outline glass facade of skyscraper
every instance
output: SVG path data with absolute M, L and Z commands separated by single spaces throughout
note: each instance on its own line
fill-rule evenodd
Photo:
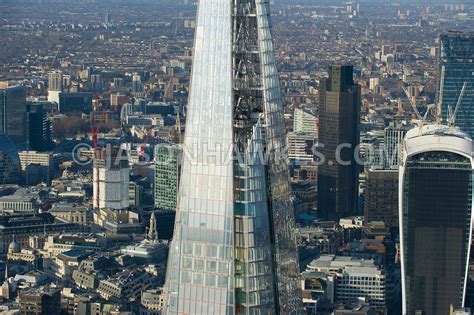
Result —
M 181 168 L 181 157 L 182 159 L 181 149 L 177 146 L 156 146 L 154 155 L 155 161 L 155 174 L 154 199 L 155 209 L 167 211 L 176 211 L 177 197 Z
M 473 176 L 471 152 L 471 140 L 454 129 L 443 129 L 438 126 L 425 126 L 419 133 L 412 131 L 407 134 L 404 157 L 400 176 L 400 223 L 402 262 L 403 306 L 404 314 L 418 314 L 417 311 L 434 315 L 449 314 L 451 304 L 455 309 L 464 306 L 464 300 L 471 234 L 473 198 Z
M 360 122 L 361 90 L 360 86 L 353 81 L 353 66 L 334 65 L 329 68 L 329 78 L 322 80 L 320 87 L 320 115 L 319 142 L 321 147 L 320 151 L 325 158 L 325 162 L 318 167 L 318 217 L 329 220 L 337 220 L 345 216 L 354 215 L 358 207 L 358 189 L 359 165 L 356 161 L 353 153 L 360 140 L 359 126 Z M 348 146 L 339 152 L 341 160 L 350 164 L 338 163 L 338 150 L 341 144 Z
M 0 88 L 0 132 L 6 134 L 18 148 L 26 148 L 27 140 L 26 115 L 26 88 L 20 85 L 6 88 Z
M 290 195 L 288 166 L 280 151 L 286 146 L 286 136 L 279 82 L 270 34 L 268 1 L 229 1 L 200 0 L 197 13 L 192 73 L 184 144 L 185 148 L 178 198 L 174 237 L 171 245 L 165 287 L 165 312 L 169 314 L 272 314 L 276 313 L 287 314 L 299 312 L 302 303 L 298 286 L 298 263 L 294 233 L 294 214 Z M 232 152 L 236 153 L 240 159 L 232 159 Z M 257 158 L 261 153 L 265 153 L 265 159 Z
M 470 137 L 474 137 L 474 93 L 471 92 L 474 88 L 474 32 L 469 33 L 455 32 L 448 32 L 440 35 L 440 54 L 438 76 L 439 91 L 438 100 L 441 110 L 443 120 L 447 121 L 450 112 L 449 107 L 454 111 L 464 85 L 466 82 L 466 90 L 459 104 L 460 104 L 456 117 L 455 124 L 470 135 Z

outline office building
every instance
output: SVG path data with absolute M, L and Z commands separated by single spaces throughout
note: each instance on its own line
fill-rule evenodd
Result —
M 35 287 L 20 292 L 19 295 L 20 313 L 23 314 L 35 315 L 52 314 L 61 314 L 61 293 L 60 289 L 56 288 L 44 287 Z
M 101 209 L 103 208 L 114 209 L 124 209 L 129 207 L 129 186 L 130 170 L 127 156 L 121 156 L 124 152 L 124 151 L 115 147 L 109 147 L 105 148 L 97 148 L 94 153 L 93 178 L 93 207 Z
M 326 283 L 326 297 L 329 301 L 339 303 L 345 303 L 355 299 L 365 298 L 368 303 L 373 306 L 382 308 L 386 306 L 391 293 L 391 289 L 390 280 L 385 271 L 382 267 L 376 265 L 372 259 L 360 259 L 352 257 L 329 255 L 321 255 L 318 259 L 314 260 L 307 266 L 306 273 L 321 273 L 325 275 L 323 278 Z
M 91 74 L 90 77 L 89 84 L 90 90 L 95 91 L 102 91 L 104 87 L 104 83 L 100 74 Z
M 27 140 L 26 127 L 26 90 L 24 86 L 17 85 L 12 87 L 0 88 L 0 133 L 8 135 L 11 140 L 18 148 L 22 148 L 26 147 Z
M 353 66 L 331 66 L 329 70 L 329 78 L 321 80 L 320 91 L 320 114 L 319 143 L 325 146 L 317 150 L 325 157 L 325 163 L 319 166 L 318 173 L 318 214 L 321 218 L 333 220 L 352 215 L 357 211 L 358 203 L 358 189 L 359 165 L 355 162 L 354 151 L 359 143 L 359 127 L 361 100 L 361 87 L 353 81 Z M 344 148 L 338 147 L 344 144 Z
M 137 270 L 131 271 L 125 270 L 105 279 L 101 280 L 97 289 L 97 292 L 100 297 L 108 301 L 125 302 L 129 300 L 132 301 L 137 300 L 140 296 L 142 292 L 150 288 L 153 280 L 148 273 Z
M 318 134 L 318 119 L 312 114 L 302 109 L 295 109 L 294 111 L 293 130 L 295 132 L 302 132 L 311 134 L 316 135 Z
M 403 141 L 405 135 L 409 128 L 407 125 L 402 122 L 398 121 L 390 122 L 390 125 L 384 129 L 384 144 L 385 150 L 384 155 L 384 159 L 383 163 L 384 167 L 390 169 L 394 167 L 398 167 L 399 163 L 399 150 Z
M 107 230 L 111 234 L 121 234 L 142 233 L 143 227 L 140 222 L 138 213 L 128 210 L 115 210 L 108 208 L 104 208 L 100 209 L 96 209 L 93 214 L 93 222 L 98 225 Z
M 86 206 L 82 205 L 66 203 L 55 203 L 49 211 L 53 216 L 60 218 L 68 222 L 75 223 L 79 225 L 88 226 L 92 223 L 92 213 Z
M 390 228 L 398 227 L 398 169 L 389 169 L 391 170 L 371 168 L 365 172 L 366 176 L 366 184 L 364 192 L 364 216 L 368 222 L 375 221 L 383 221 Z
M 161 315 L 164 306 L 164 302 L 163 293 L 161 289 L 151 289 L 143 292 L 141 296 L 140 314 L 155 315 Z
M 140 75 L 134 75 L 132 78 L 132 92 L 137 93 L 143 92 L 142 91 L 142 84 Z
M 137 207 L 142 205 L 143 193 L 143 186 L 142 186 L 138 183 L 134 181 L 130 181 L 129 184 L 129 205 Z
M 0 183 L 4 185 L 7 184 L 18 184 L 20 181 L 20 171 L 21 167 L 17 149 L 8 136 L 4 134 L 0 134 Z
M 120 92 L 116 92 L 118 93 L 112 93 L 110 96 L 110 103 L 111 109 L 112 107 L 114 111 L 117 112 L 122 108 L 122 106 L 130 102 L 130 98 L 124 93 Z
M 27 149 L 42 152 L 50 150 L 53 148 L 52 135 L 52 125 L 47 113 L 48 108 L 48 104 L 44 103 L 27 103 L 27 120 L 27 141 L 28 145 Z
M 53 103 L 59 104 L 59 97 L 62 92 L 63 86 L 63 76 L 61 71 L 53 71 L 48 74 L 48 101 L 51 102 L 55 102 Z
M 62 91 L 63 77 L 62 72 L 60 71 L 53 71 L 48 74 L 48 90 L 55 91 Z
M 26 185 L 35 185 L 41 182 L 45 183 L 50 184 L 54 176 L 54 167 L 55 169 L 53 153 L 51 152 L 22 151 L 19 154 L 19 155 L 21 165 L 21 169 L 23 173 L 23 179 Z
M 10 243 L 14 241 L 22 248 L 30 246 L 29 239 L 34 236 L 42 236 L 46 233 L 47 234 L 74 232 L 80 230 L 80 226 L 55 217 L 48 213 L 30 214 L 22 213 L 24 214 L 5 214 L 0 217 L 0 253 L 5 254 Z
M 88 92 L 78 92 L 76 93 L 61 93 L 59 96 L 59 106 L 58 110 L 62 113 L 70 113 L 74 112 L 79 113 L 89 113 L 92 108 L 92 93 Z
M 438 100 L 443 120 L 448 121 L 449 107 L 454 111 L 464 85 L 466 83 L 465 92 L 460 102 L 460 106 L 457 113 L 456 120 L 456 125 L 458 126 L 472 138 L 474 135 L 474 95 L 472 91 L 474 88 L 474 32 L 465 33 L 459 32 L 446 32 L 441 35 L 439 40 L 440 44 L 440 51 L 438 75 L 439 75 L 438 82 Z
M 473 175 L 472 142 L 468 135 L 457 128 L 440 125 L 427 125 L 410 130 L 406 135 L 403 147 L 399 179 L 399 213 L 400 221 L 403 315 L 418 314 L 428 314 L 432 315 L 449 314 L 450 307 L 459 308 L 464 306 L 471 241 L 473 198 L 472 199 Z
M 289 159 L 293 161 L 297 164 L 307 164 L 311 163 L 315 161 L 315 155 L 313 151 L 315 145 L 317 141 L 317 135 L 313 133 L 303 132 L 289 132 L 287 137 L 288 139 L 288 153 Z
M 104 251 L 107 243 L 107 236 L 101 236 L 95 237 L 88 234 L 81 234 L 77 233 L 73 234 L 48 235 L 44 242 L 44 247 L 41 249 L 48 253 L 48 256 L 55 257 L 60 254 L 66 252 L 72 251 L 81 252 L 99 252 Z
M 155 194 L 154 198 L 155 202 L 155 208 L 167 211 L 176 211 L 177 196 L 181 171 L 182 157 L 182 150 L 177 146 L 173 146 L 155 146 Z
M 14 194 L 0 197 L 0 214 L 30 214 L 38 212 L 39 200 L 38 195 L 30 192 L 25 188 L 19 188 Z
M 302 311 L 299 283 L 299 270 L 294 230 L 294 215 L 290 196 L 288 163 L 279 151 L 287 145 L 279 82 L 269 24 L 269 2 L 250 1 L 216 2 L 200 0 L 198 6 L 191 79 L 184 144 L 192 154 L 183 160 L 182 173 L 178 196 L 177 214 L 164 290 L 166 297 L 165 310 L 166 314 L 238 314 L 269 313 L 294 314 Z M 268 163 L 256 158 L 265 146 Z M 232 159 L 231 152 L 236 152 L 241 159 Z

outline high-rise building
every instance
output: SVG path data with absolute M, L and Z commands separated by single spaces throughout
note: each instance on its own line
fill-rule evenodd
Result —
M 302 109 L 295 109 L 294 114 L 294 120 L 293 131 L 296 132 L 303 132 L 312 134 L 317 135 L 318 133 L 318 119 L 312 114 Z
M 48 90 L 53 91 L 62 91 L 63 77 L 62 72 L 60 71 L 53 71 L 48 74 Z
M 21 169 L 23 173 L 24 181 L 26 185 L 35 185 L 41 182 L 45 183 L 50 184 L 54 176 L 54 162 L 53 153 L 49 152 L 23 151 L 20 151 L 19 156 L 21 165 Z
M 59 96 L 59 103 L 58 110 L 62 113 L 69 113 L 74 112 L 85 113 L 89 113 L 92 108 L 92 99 L 93 95 L 89 92 L 79 92 L 75 93 L 61 93 Z
M 90 89 L 93 91 L 102 91 L 104 87 L 104 82 L 103 82 L 101 74 L 91 74 L 90 77 Z
M 192 71 L 184 144 L 190 154 L 184 154 L 178 201 L 174 235 L 171 244 L 164 291 L 166 296 L 165 313 L 170 314 L 279 314 L 296 314 L 303 310 L 298 278 L 299 270 L 294 229 L 294 216 L 289 185 L 288 164 L 282 151 L 286 144 L 285 126 L 279 82 L 269 24 L 269 2 L 257 1 L 220 1 L 200 0 L 198 4 Z M 263 162 L 259 154 L 265 149 L 266 157 Z M 231 159 L 234 151 L 241 159 Z
M 399 219 L 401 244 L 403 315 L 420 314 L 428 314 L 432 315 L 449 314 L 450 306 L 457 308 L 464 306 L 472 230 L 473 188 L 473 173 L 472 142 L 468 135 L 457 128 L 440 125 L 426 125 L 410 130 L 406 136 L 403 145 L 399 182 Z
M 317 142 L 316 135 L 312 133 L 298 132 L 289 132 L 287 137 L 288 139 L 288 155 L 290 160 L 295 162 L 295 164 L 306 164 L 314 162 L 315 158 L 315 155 L 313 151 L 313 148 L 316 142 Z
M 52 137 L 52 125 L 47 115 L 47 109 L 48 104 L 42 103 L 28 103 L 27 106 L 27 125 L 28 149 L 41 152 L 51 150 L 53 146 Z
M 440 57 L 439 55 L 438 83 L 439 87 L 438 100 L 443 120 L 447 120 L 450 112 L 449 107 L 454 111 L 464 85 L 466 83 L 466 91 L 461 99 L 459 108 L 456 117 L 456 125 L 472 137 L 474 137 L 474 94 L 468 91 L 474 90 L 474 32 L 465 33 L 459 32 L 446 32 L 440 36 Z
M 50 102 L 54 102 L 58 104 L 59 104 L 59 95 L 61 94 L 63 87 L 63 76 L 61 71 L 53 71 L 48 74 L 48 101 Z
M 0 185 L 11 184 L 19 184 L 20 180 L 20 173 L 21 167 L 17 149 L 8 136 L 4 134 L 0 134 Z
M 155 193 L 154 199 L 155 208 L 166 211 L 176 211 L 177 198 L 181 168 L 182 150 L 177 146 L 156 146 L 154 155 L 155 159 L 155 187 L 154 185 Z
M 359 166 L 355 161 L 354 151 L 359 143 L 359 127 L 361 100 L 361 87 L 353 81 L 353 66 L 330 66 L 329 79 L 322 79 L 320 86 L 320 115 L 319 142 L 320 146 L 319 150 L 325 158 L 325 163 L 319 166 L 318 173 L 318 215 L 324 219 L 337 220 L 344 216 L 354 214 L 358 206 L 358 180 Z
M 27 140 L 26 129 L 26 91 L 24 86 L 19 85 L 11 87 L 0 88 L 0 133 L 3 133 L 9 136 L 9 137 L 16 146 L 20 148 L 26 147 Z
M 397 121 L 391 123 L 384 131 L 384 145 L 385 149 L 384 162 L 384 167 L 389 169 L 395 167 L 399 166 L 399 151 L 405 135 L 409 127 L 401 122 Z
M 124 209 L 129 207 L 129 185 L 130 171 L 127 156 L 121 156 L 124 151 L 115 147 L 107 147 L 105 148 L 99 148 L 95 150 L 94 158 L 93 177 L 93 207 L 101 209 L 105 208 L 110 209 Z
M 370 168 L 365 172 L 366 176 L 366 183 L 364 191 L 364 215 L 367 221 L 367 222 L 376 221 L 383 221 L 389 228 L 398 227 L 398 169 L 382 169 Z
M 132 92 L 137 93 L 142 92 L 142 87 L 141 76 L 139 75 L 134 75 L 132 78 Z

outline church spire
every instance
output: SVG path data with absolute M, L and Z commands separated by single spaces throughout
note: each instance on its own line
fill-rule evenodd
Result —
M 157 242 L 158 240 L 158 234 L 156 224 L 156 220 L 155 211 L 153 210 L 150 218 L 150 222 L 148 232 L 148 238 L 149 240 Z

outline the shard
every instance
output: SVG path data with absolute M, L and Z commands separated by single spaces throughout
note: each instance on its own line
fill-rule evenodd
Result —
M 298 278 L 299 269 L 294 229 L 294 216 L 290 193 L 285 147 L 286 137 L 280 89 L 269 25 L 269 2 L 257 0 L 199 0 L 197 13 L 193 59 L 181 179 L 178 200 L 174 237 L 171 245 L 165 287 L 165 314 L 300 314 L 302 309 Z

